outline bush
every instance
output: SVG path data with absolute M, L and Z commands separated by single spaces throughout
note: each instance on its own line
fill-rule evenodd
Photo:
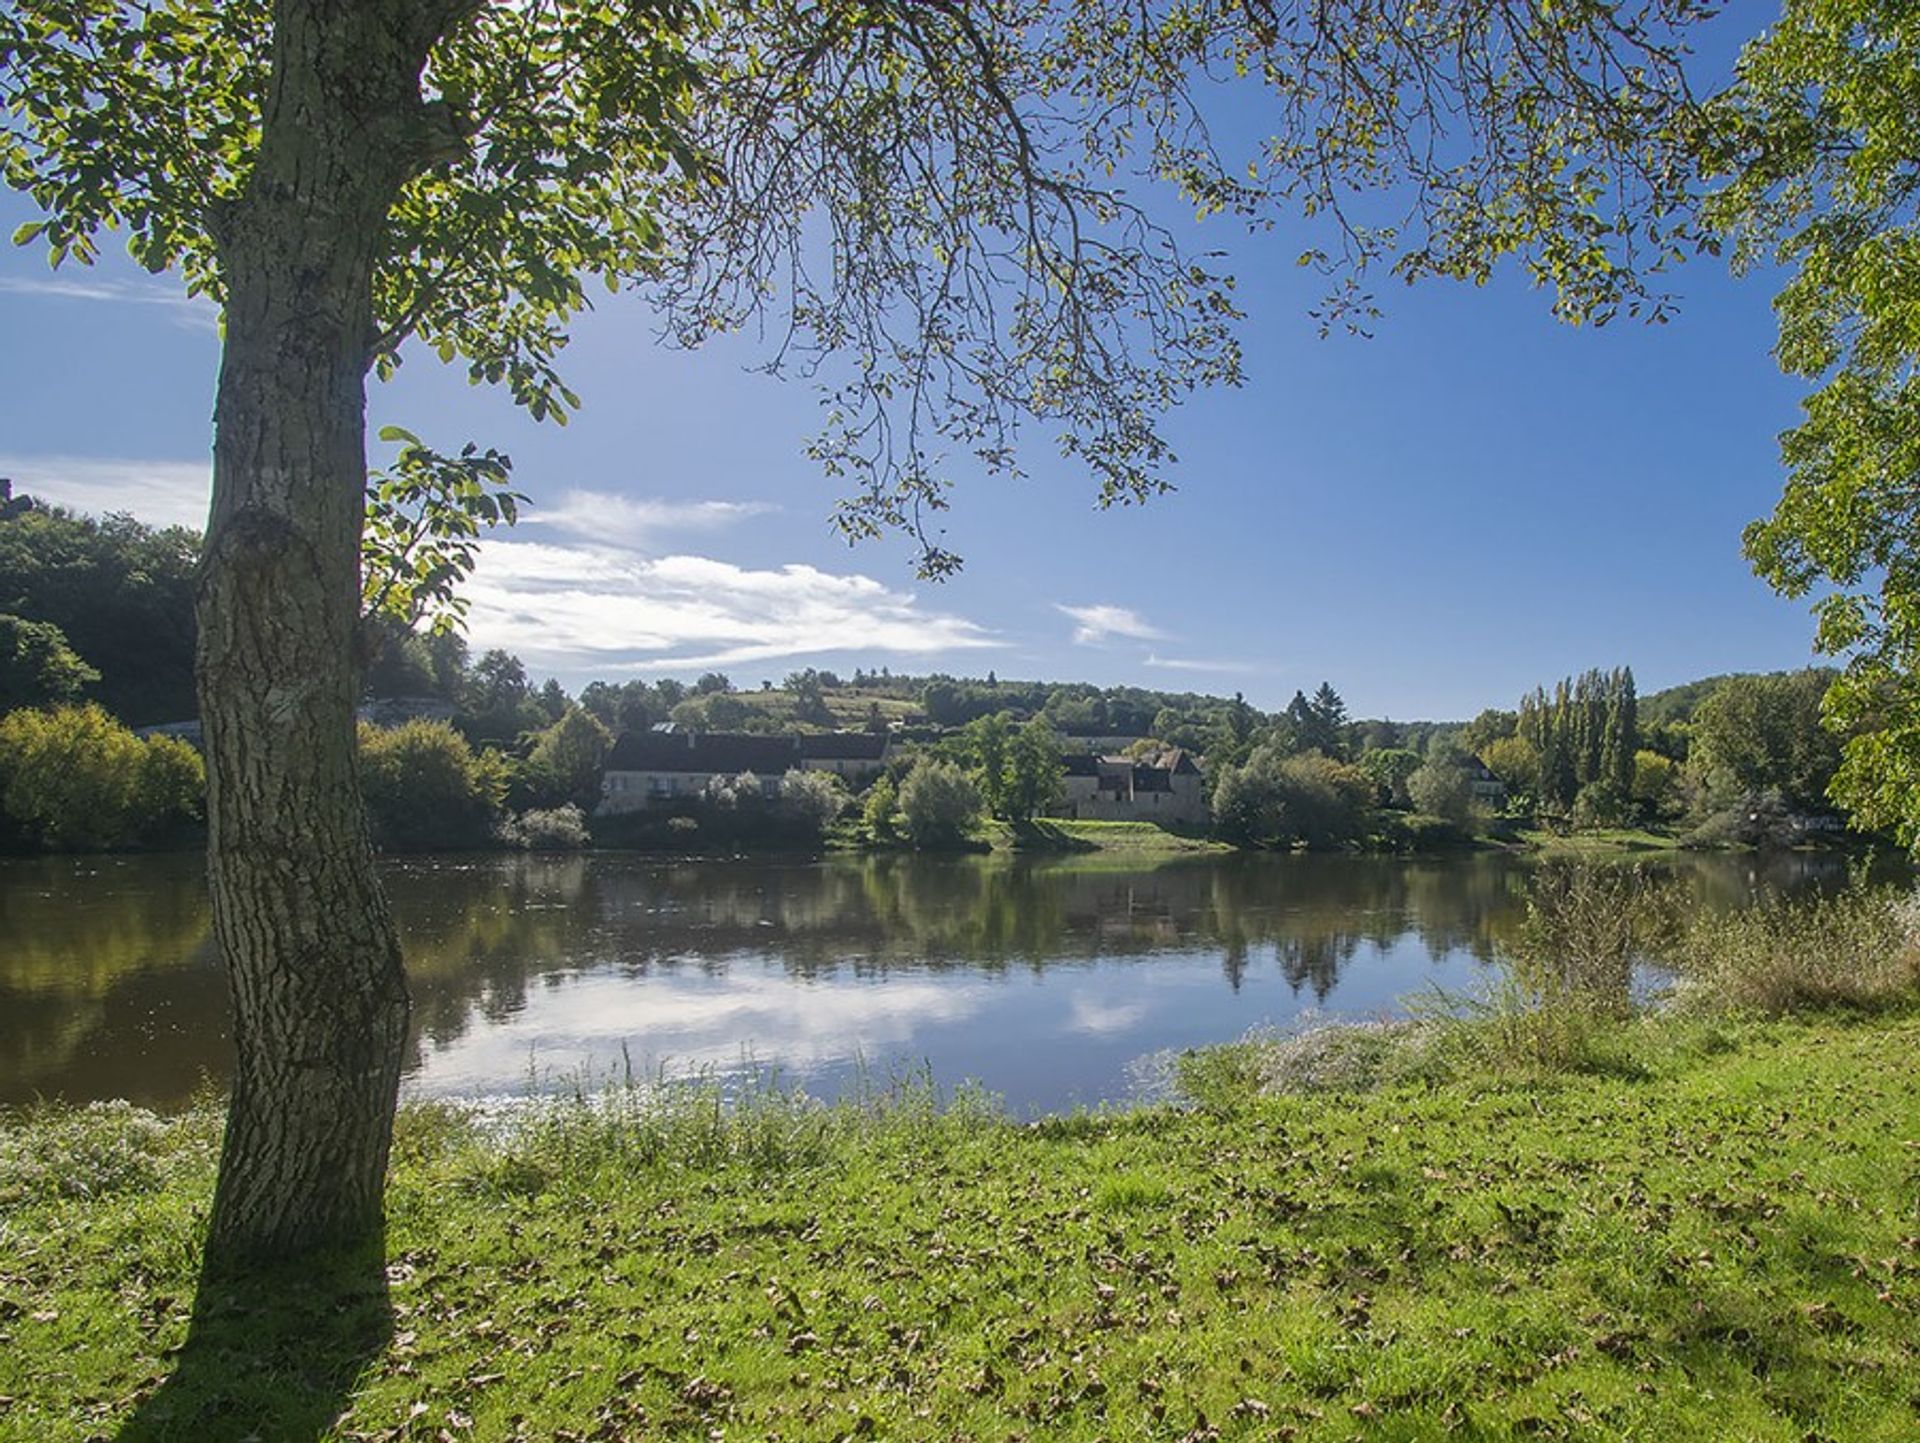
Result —
M 373 837 L 381 846 L 398 850 L 483 847 L 495 841 L 497 816 L 506 790 L 506 763 L 493 751 L 474 752 L 462 735 L 447 723 L 417 720 L 387 731 L 364 724 L 360 728 L 361 779 Z
M 983 803 L 975 784 L 956 764 L 933 758 L 924 758 L 915 765 L 900 788 L 899 801 L 903 834 L 917 847 L 952 845 L 964 839 L 980 819 Z
M 894 833 L 896 812 L 898 804 L 898 788 L 890 776 L 882 775 L 868 790 L 862 806 L 862 821 L 869 835 L 876 840 L 890 840 Z
M 1746 910 L 1696 917 L 1686 927 L 1675 953 L 1680 980 L 1674 1001 L 1684 1010 L 1778 1015 L 1828 1008 L 1871 1009 L 1908 1003 L 1920 996 L 1920 896 L 1891 889 L 1873 888 L 1860 879 L 1835 895 L 1794 901 L 1768 900 Z
M 1637 962 L 1662 952 L 1675 931 L 1672 889 L 1638 867 L 1549 862 L 1537 872 L 1528 899 L 1526 917 L 1512 950 L 1514 975 L 1521 989 L 1541 1008 L 1623 1018 L 1631 1010 L 1632 974 Z
M 1680 839 L 1683 846 L 1701 849 L 1736 847 L 1762 848 L 1795 846 L 1806 841 L 1810 833 L 1809 817 L 1793 810 L 1782 792 L 1775 790 L 1744 793 L 1710 813 Z
M 1471 817 L 1473 802 L 1472 777 L 1464 764 L 1453 756 L 1442 754 L 1431 758 L 1408 777 L 1406 787 L 1413 806 L 1418 812 L 1444 819 L 1458 826 L 1465 826 Z
M 1364 772 L 1315 752 L 1283 757 L 1275 747 L 1258 747 L 1241 767 L 1223 767 L 1213 795 L 1215 829 L 1223 839 L 1245 845 L 1288 848 L 1301 844 L 1315 850 L 1336 847 L 1360 837 L 1375 785 Z
M 531 851 L 558 851 L 583 849 L 590 846 L 592 840 L 586 825 L 584 814 L 579 807 L 570 804 L 551 809 L 532 809 L 506 819 L 501 826 L 498 839 L 505 845 Z
M 598 803 L 606 757 L 614 741 L 609 729 L 590 713 L 576 706 L 569 709 L 556 723 L 539 733 L 526 760 L 516 789 L 531 806 L 547 809 L 568 806 L 589 811 Z
M 790 769 L 781 780 L 778 808 L 790 822 L 815 835 L 822 834 L 838 817 L 849 801 L 845 785 L 838 776 L 830 772 Z
M 204 765 L 192 746 L 173 738 L 141 739 L 97 705 L 18 711 L 0 719 L 0 801 L 26 843 L 59 850 L 101 850 L 154 844 L 175 836 L 199 820 L 204 798 Z
M 1465 827 L 1443 817 L 1420 814 L 1386 813 L 1380 817 L 1376 843 L 1383 850 L 1401 853 L 1421 853 L 1445 851 L 1463 846 L 1473 839 Z
M 1614 782 L 1604 778 L 1590 782 L 1581 788 L 1575 799 L 1571 817 L 1572 826 L 1577 830 L 1596 830 L 1622 826 L 1632 819 L 1632 799 Z

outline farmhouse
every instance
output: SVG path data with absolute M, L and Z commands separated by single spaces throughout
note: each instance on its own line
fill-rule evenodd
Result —
M 599 812 L 604 815 L 641 810 L 701 794 L 711 779 L 751 773 L 772 789 L 789 769 L 829 771 L 852 782 L 863 781 L 883 771 L 889 752 L 889 737 L 867 733 L 830 733 L 782 736 L 709 732 L 628 732 L 615 741 L 603 774 Z
M 1202 790 L 1202 772 L 1190 754 L 1180 749 L 1171 749 L 1150 760 L 1086 754 L 1064 756 L 1063 801 L 1054 809 L 1057 815 L 1078 820 L 1146 820 L 1203 825 L 1209 816 Z

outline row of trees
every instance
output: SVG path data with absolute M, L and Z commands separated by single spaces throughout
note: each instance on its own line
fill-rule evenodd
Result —
M 1530 757 L 1508 748 L 1505 754 L 1511 768 L 1532 774 L 1532 790 L 1542 811 L 1566 816 L 1584 794 L 1597 815 L 1622 814 L 1632 787 L 1638 741 L 1636 688 L 1630 668 L 1606 672 L 1591 670 L 1557 685 L 1551 697 L 1541 688 L 1521 700 L 1513 737 L 1530 750 Z M 1489 744 L 1499 749 L 1502 738 Z

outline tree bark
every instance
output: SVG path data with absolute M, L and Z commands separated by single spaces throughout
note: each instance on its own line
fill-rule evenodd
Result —
M 372 288 L 389 209 L 426 152 L 435 117 L 418 90 L 426 52 L 457 7 L 404 0 L 283 0 L 275 6 L 272 68 L 256 167 L 242 196 L 213 219 L 227 289 L 226 330 L 215 415 L 214 493 L 198 600 L 198 683 L 208 768 L 209 871 L 216 940 L 228 971 L 237 1057 L 205 1261 L 209 1275 L 377 1235 L 409 1006 L 397 937 L 375 873 L 358 783 L 355 733 L 366 378 L 373 329 Z

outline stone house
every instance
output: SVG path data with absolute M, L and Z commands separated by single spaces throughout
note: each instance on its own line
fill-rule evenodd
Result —
M 609 753 L 603 775 L 598 813 L 605 815 L 642 810 L 701 795 L 713 777 L 733 777 L 748 772 L 759 778 L 771 797 L 788 770 L 829 771 L 856 785 L 882 772 L 891 749 L 889 737 L 867 733 L 830 733 L 785 736 L 752 734 L 647 731 L 623 733 Z
M 1203 774 L 1191 755 L 1180 749 L 1171 749 L 1152 759 L 1137 760 L 1123 756 L 1082 754 L 1063 756 L 1063 797 L 1053 815 L 1079 820 L 1142 820 L 1201 826 L 1209 819 L 1202 788 Z

